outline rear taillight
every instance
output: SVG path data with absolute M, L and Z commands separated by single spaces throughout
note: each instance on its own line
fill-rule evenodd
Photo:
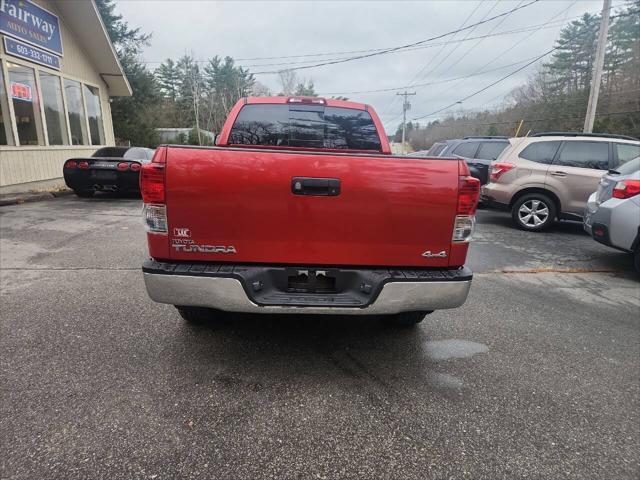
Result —
M 143 214 L 146 227 L 149 233 L 167 234 L 167 219 L 165 201 L 165 172 L 166 148 L 161 147 L 157 149 L 151 162 L 141 166 L 140 171 L 140 189 L 144 204 Z
M 64 168 L 71 169 L 76 169 L 78 165 L 76 161 L 70 160 L 65 163 Z
M 141 164 L 137 163 L 131 163 L 130 166 L 131 171 L 137 172 L 141 170 Z
M 125 162 L 119 162 L 116 167 L 118 171 L 127 171 L 129 168 L 129 164 Z
M 145 204 L 143 210 L 143 216 L 145 225 L 148 232 L 159 234 L 167 234 L 167 226 L 166 205 L 149 205 Z
M 472 238 L 475 228 L 475 216 L 456 216 L 454 224 L 453 236 L 452 237 L 452 242 L 457 243 L 461 243 L 470 242 Z
M 474 215 L 476 211 L 480 193 L 480 181 L 472 176 L 462 175 L 459 178 L 457 209 L 457 215 L 455 218 L 452 238 L 452 242 L 457 243 L 465 243 L 471 240 L 475 227 L 475 217 Z M 463 169 L 460 173 L 464 173 Z
M 510 163 L 501 162 L 491 164 L 491 168 L 490 177 L 491 181 L 496 181 L 505 173 L 516 167 Z
M 460 176 L 459 179 L 458 195 L 457 210 L 457 215 L 472 215 L 475 213 L 480 193 L 480 181 L 474 177 L 466 176 Z
M 145 204 L 158 203 L 163 204 L 165 201 L 165 170 L 163 164 L 150 163 L 143 166 L 140 172 L 140 188 L 143 200 Z
M 615 198 L 622 199 L 626 199 L 640 194 L 640 180 L 624 180 L 616 184 L 611 195 Z
M 85 161 L 80 161 L 82 162 L 78 162 L 77 167 L 80 169 L 88 169 L 89 167 L 89 163 Z

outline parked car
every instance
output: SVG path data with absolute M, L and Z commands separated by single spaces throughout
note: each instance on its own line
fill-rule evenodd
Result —
M 383 315 L 405 326 L 417 323 L 434 310 L 459 307 L 466 301 L 473 274 L 464 264 L 475 221 L 474 217 L 480 188 L 478 180 L 471 177 L 464 160 L 400 157 L 393 157 L 384 130 L 373 108 L 359 103 L 313 97 L 283 97 L 244 97 L 232 109 L 214 147 L 159 146 L 152 162 L 142 166 L 141 185 L 150 259 L 143 264 L 144 280 L 151 300 L 176 306 L 182 317 L 189 321 L 208 320 L 215 311 L 266 313 Z
M 431 155 L 429 154 L 429 150 L 419 150 L 417 151 L 411 152 L 407 154 L 407 156 L 416 157 L 421 157 L 425 158 L 430 156 L 434 157 L 438 155 Z
M 456 157 L 464 159 L 469 167 L 472 176 L 480 180 L 482 185 L 487 184 L 489 173 L 489 168 L 492 161 L 497 159 L 500 154 L 510 145 L 510 141 L 508 137 L 483 136 L 469 136 L 461 139 L 449 140 L 439 154 L 440 157 Z
M 90 158 L 75 158 L 67 160 L 63 167 L 63 173 L 66 185 L 81 197 L 91 197 L 97 191 L 132 193 L 139 192 L 139 173 L 142 165 L 151 161 L 154 153 L 153 149 L 138 147 L 104 147 L 97 150 Z
M 576 220 L 581 221 L 589 195 L 597 188 L 600 179 L 605 171 L 616 168 L 640 154 L 640 141 L 631 137 L 615 135 L 552 132 L 539 134 L 523 138 L 504 151 L 491 168 L 489 183 L 483 187 L 482 199 L 485 204 L 510 210 L 515 226 L 528 231 L 541 231 L 550 228 L 556 219 Z
M 620 250 L 633 254 L 635 268 L 640 273 L 640 157 L 636 157 L 604 175 L 600 181 L 598 190 L 589 197 L 584 217 L 584 228 L 596 241 Z
M 427 151 L 427 154 L 433 156 L 439 156 L 452 140 L 444 140 L 446 141 L 438 142 L 434 143 Z

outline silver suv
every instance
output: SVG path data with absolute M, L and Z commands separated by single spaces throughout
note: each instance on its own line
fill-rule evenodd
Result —
M 634 266 L 640 273 L 640 156 L 618 167 L 618 171 L 611 171 L 602 177 L 597 191 L 591 195 L 588 201 L 584 217 L 584 228 L 596 241 L 620 250 L 634 254 Z
M 553 133 L 538 134 L 515 140 L 513 144 L 505 150 L 492 165 L 488 184 L 483 187 L 482 200 L 488 205 L 509 209 L 516 227 L 530 231 L 540 231 L 549 228 L 556 219 L 581 220 L 590 194 L 597 189 L 599 180 L 606 171 L 612 170 L 640 155 L 640 141 L 630 137 L 603 134 Z

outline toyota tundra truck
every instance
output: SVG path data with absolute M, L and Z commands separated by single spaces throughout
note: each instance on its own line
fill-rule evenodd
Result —
M 462 159 L 394 156 L 378 116 L 370 106 L 354 102 L 313 97 L 280 97 L 244 97 L 233 107 L 213 147 L 159 146 L 151 162 L 142 166 L 140 181 L 150 258 L 143 263 L 143 277 L 151 300 L 175 306 L 186 321 L 206 322 L 225 312 L 376 315 L 401 325 L 413 325 L 435 310 L 459 307 L 466 301 L 473 274 L 464 264 L 473 230 L 480 186 Z

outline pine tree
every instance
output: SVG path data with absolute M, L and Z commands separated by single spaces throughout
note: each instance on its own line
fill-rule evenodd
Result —
M 139 146 L 147 146 L 152 147 L 157 144 L 158 136 L 155 127 L 157 123 L 154 118 L 153 111 L 157 104 L 159 97 L 158 87 L 155 78 L 138 57 L 144 46 L 148 44 L 152 34 L 141 33 L 140 28 L 131 28 L 121 15 L 115 13 L 115 0 L 96 0 L 96 4 L 111 41 L 114 46 L 133 93 L 132 97 L 116 97 L 112 99 L 111 110 L 115 136 L 117 140 Z
M 154 72 L 160 89 L 165 98 L 169 99 L 174 102 L 176 101 L 180 87 L 181 76 L 178 68 L 175 62 L 169 58 L 164 61 Z

